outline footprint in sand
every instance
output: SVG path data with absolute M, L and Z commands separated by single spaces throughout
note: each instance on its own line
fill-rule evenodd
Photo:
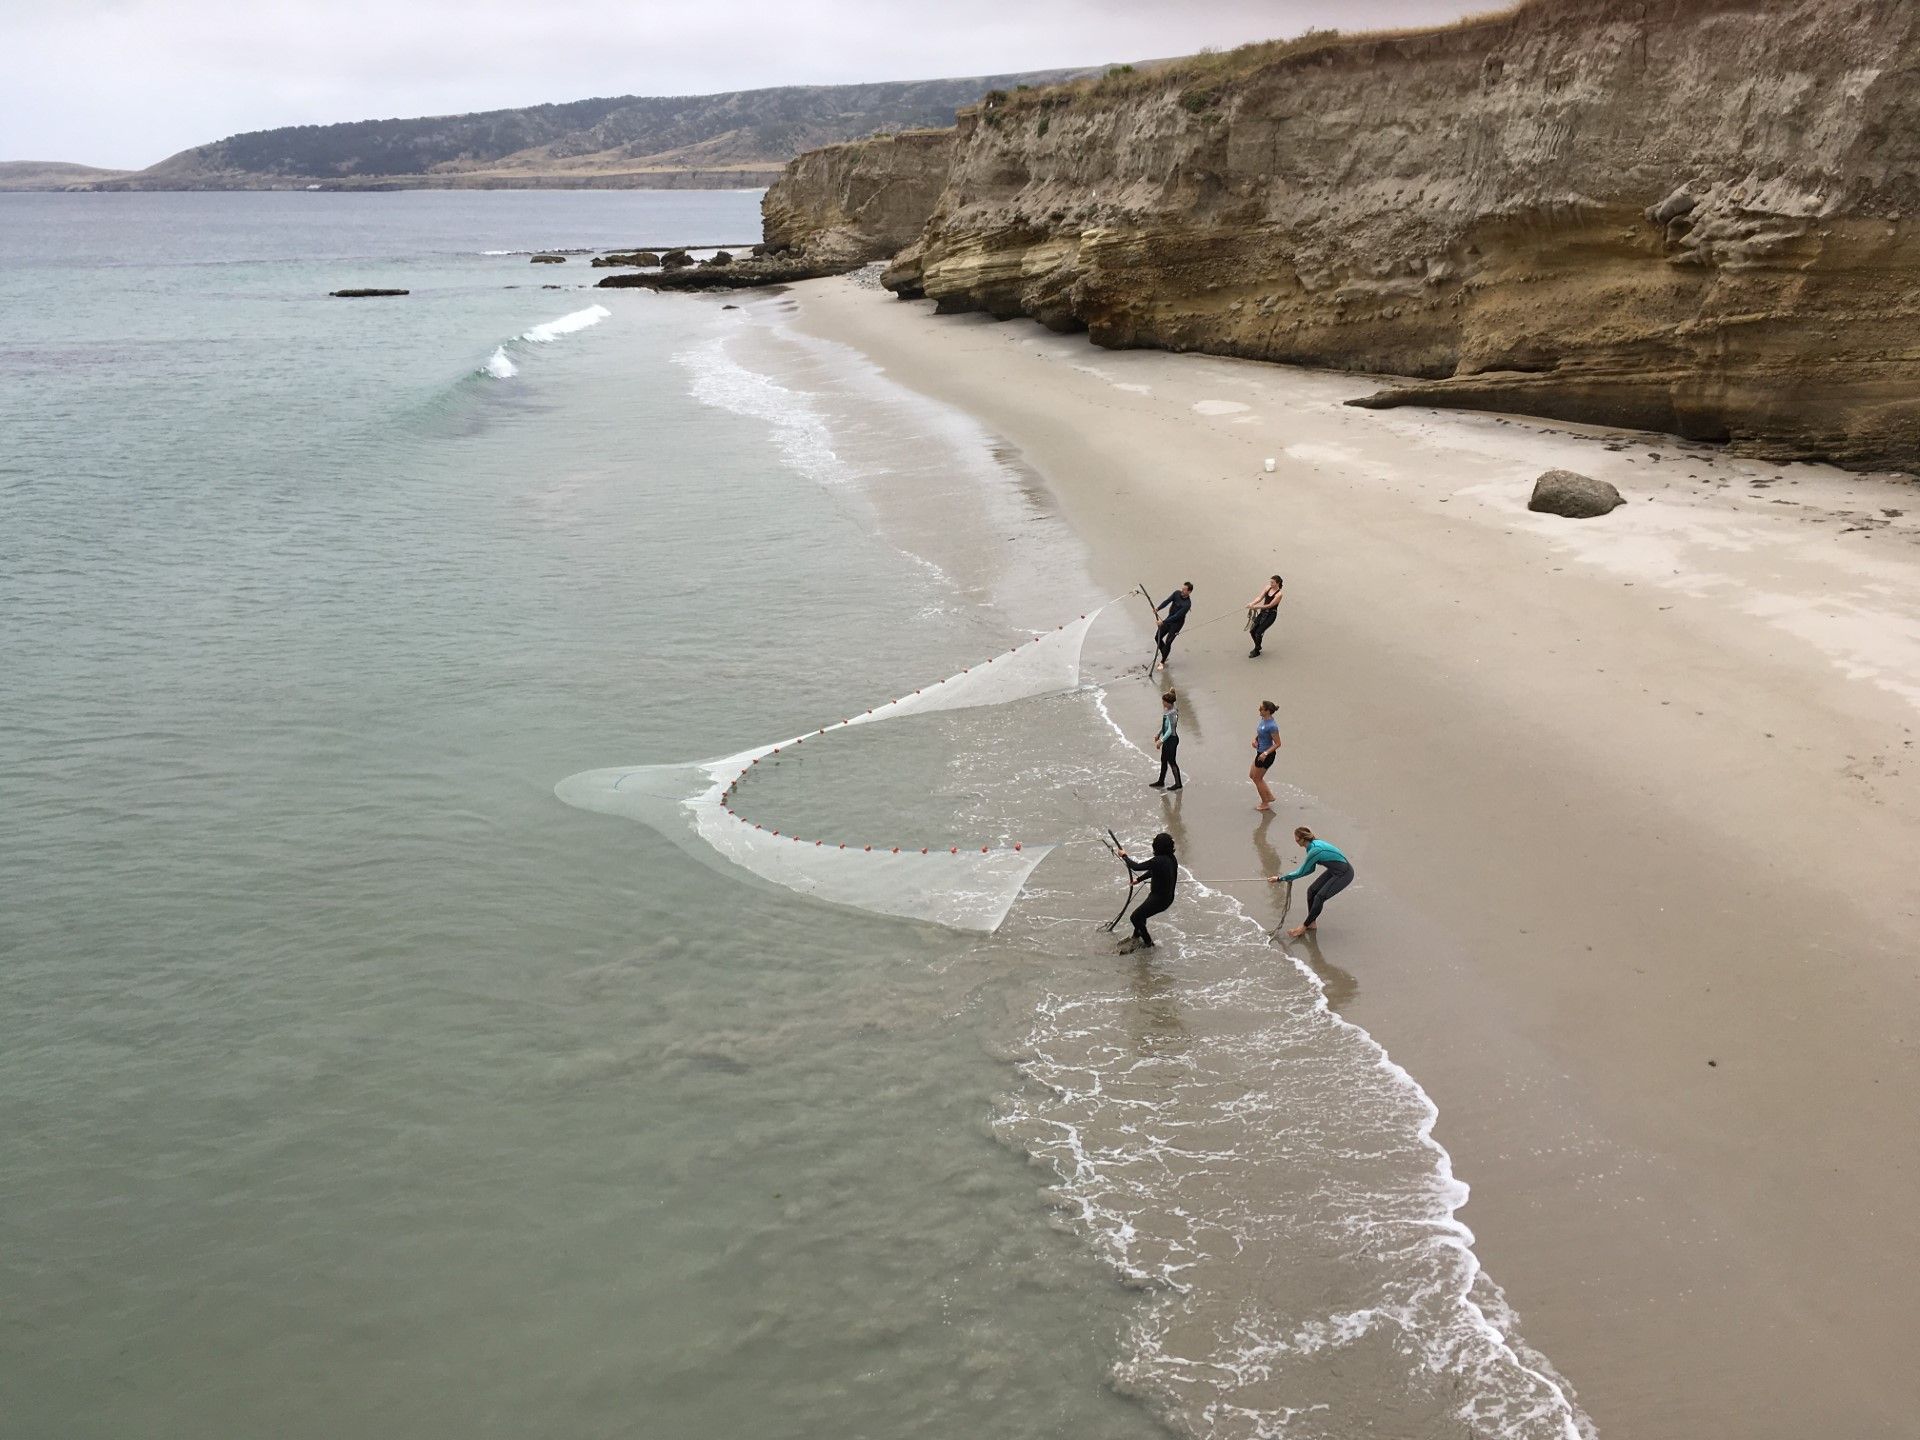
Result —
M 1209 416 L 1236 414 L 1248 411 L 1251 407 L 1245 403 L 1215 399 L 1206 399 L 1194 403 L 1191 408 L 1196 413 Z

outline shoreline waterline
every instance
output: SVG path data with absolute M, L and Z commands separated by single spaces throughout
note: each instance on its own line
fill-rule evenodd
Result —
M 1204 1243 L 1198 1233 L 1164 1252 L 1151 1237 L 1185 1207 L 1205 1208 L 1209 1178 L 1198 1174 L 1135 1214 L 1114 1205 L 1113 1178 L 1160 1150 L 1130 1155 L 1124 1129 L 1108 1137 L 1115 1150 L 1082 1138 L 1113 1123 L 1095 1099 L 1092 1114 L 1068 1116 L 1087 1096 L 1059 1083 L 1065 1062 L 1049 1047 L 1073 1043 L 1075 1026 L 1055 1026 L 1065 1013 L 1094 1014 L 1117 1002 L 1122 1017 L 1134 1002 L 1048 988 L 1037 997 L 1039 1021 L 1029 1032 L 1019 1064 L 1027 1083 L 996 1120 L 996 1129 L 1025 1151 L 1048 1159 L 1060 1179 L 1054 1193 L 1118 1271 L 1159 1294 L 1134 1332 L 1134 1354 L 1118 1371 L 1124 1385 L 1182 1431 L 1213 1434 L 1264 1434 L 1287 1413 L 1350 1415 L 1357 1396 L 1337 1390 L 1292 1406 L 1279 1397 L 1293 1384 L 1314 1395 L 1313 1352 L 1351 1347 L 1377 1388 L 1407 1384 L 1369 1350 L 1371 1332 L 1382 1326 L 1426 1351 L 1436 1372 L 1456 1373 L 1484 1414 L 1455 1418 L 1476 1433 L 1575 1436 L 1590 1433 L 1565 1384 L 1544 1357 L 1510 1336 L 1512 1312 L 1472 1255 L 1472 1234 L 1456 1215 L 1469 1193 L 1433 1132 L 1440 1112 L 1415 1079 L 1327 1004 L 1324 984 L 1301 959 L 1267 949 L 1265 931 L 1232 896 L 1193 881 L 1187 903 L 1217 915 L 1166 963 L 1164 1001 L 1208 1012 L 1225 1005 L 1216 1051 L 1192 1064 L 1219 1067 L 1204 1086 L 1173 1083 L 1144 1104 L 1174 1132 L 1196 1125 L 1242 1134 L 1218 1153 L 1235 1158 L 1230 1207 L 1249 1207 L 1245 1222 Z M 806 340 L 783 323 L 784 305 L 772 298 L 744 311 L 732 347 L 768 377 L 721 393 L 754 394 L 749 413 L 768 415 L 775 395 L 784 413 L 784 442 L 816 476 L 851 482 L 885 534 L 985 603 L 1032 603 L 1004 564 L 970 546 L 955 507 L 994 509 L 993 494 L 1019 482 L 1017 459 L 972 421 L 893 386 L 851 351 Z M 1428 1156 L 1424 1201 L 1370 1200 L 1348 1219 L 1284 1217 L 1300 1197 L 1290 1193 L 1317 1164 L 1341 1162 L 1303 1152 L 1299 1120 L 1285 1113 L 1297 1100 L 1255 1078 L 1268 1058 L 1233 1034 L 1263 1012 L 1253 976 L 1276 964 L 1289 976 L 1269 998 L 1296 1028 L 1273 1048 L 1283 1052 L 1321 1025 L 1353 1037 L 1357 1065 L 1377 1067 L 1385 1085 L 1379 1106 L 1409 1105 L 1403 1143 Z M 1345 1317 L 1280 1323 L 1288 1302 L 1286 1283 L 1251 1256 L 1256 1245 L 1306 1244 L 1307 1227 L 1328 1223 L 1390 1233 L 1404 1225 L 1411 1245 L 1459 1255 L 1461 1263 L 1430 1295 L 1420 1280 L 1402 1301 L 1388 1301 L 1394 1281 L 1349 1279 L 1356 1305 Z M 959 481 L 861 463 L 857 438 L 851 456 L 832 438 L 857 414 L 857 429 L 886 435 L 896 445 L 931 427 L 956 448 L 945 459 L 965 471 Z M 1278 1324 L 1267 1361 L 1213 1387 L 1194 1388 L 1193 1375 L 1216 1360 L 1194 1350 L 1197 1325 L 1231 1331 Z M 1075 777 L 1075 792 L 1104 785 L 1115 809 L 1135 809 L 1131 770 L 1145 761 L 1109 713 L 1115 697 L 1094 691 L 1101 722 L 1118 749 L 1100 774 Z M 1019 944 L 1033 943 L 1021 910 L 1051 909 L 1062 901 L 1045 894 L 1052 876 L 1044 871 L 1034 882 L 1044 897 L 1018 905 L 1005 934 Z M 1084 977 L 1087 966 L 1123 971 L 1129 962 L 1108 958 L 1097 928 L 1088 957 L 1068 973 Z M 1247 1147 L 1262 1123 L 1293 1137 L 1264 1160 Z M 1224 1275 L 1267 1274 L 1250 1294 L 1210 1293 Z M 1284 1333 L 1324 1332 L 1327 1341 L 1303 1343 L 1290 1375 Z M 1190 1105 L 1181 1096 L 1220 1091 L 1225 1109 Z M 1194 1268 L 1222 1265 L 1219 1275 L 1197 1286 Z M 1130 623 L 1123 651 L 1140 650 L 1144 639 Z M 1370 1306 L 1357 1298 L 1380 1282 L 1388 1286 Z M 1264 1223 L 1252 1211 L 1266 1203 L 1280 1206 Z M 1343 1105 L 1337 1079 L 1325 1101 Z M 1078 541 L 1056 535 L 1068 555 Z M 1066 1151 L 1046 1139 L 1071 1137 Z M 1386 1123 L 1383 1113 L 1357 1125 Z
M 1912 877 L 1885 861 L 1913 849 L 1920 806 L 1880 737 L 1911 725 L 1896 685 L 1911 551 L 1841 533 L 1886 481 L 1729 457 L 1667 440 L 1497 417 L 1360 412 L 1341 406 L 1364 380 L 1202 357 L 1091 350 L 1083 339 L 900 303 L 839 279 L 795 288 L 798 327 L 856 349 L 894 380 L 970 412 L 1041 474 L 1109 585 L 1200 579 L 1199 611 L 1244 600 L 1271 569 L 1287 575 L 1288 600 L 1264 661 L 1248 661 L 1235 635 L 1185 636 L 1168 677 L 1194 709 L 1183 721 L 1187 813 L 1207 816 L 1182 855 L 1199 874 L 1249 874 L 1234 781 L 1195 790 L 1193 774 L 1227 770 L 1254 698 L 1280 698 L 1289 776 L 1340 801 L 1303 818 L 1362 854 L 1369 883 L 1343 895 L 1321 930 L 1330 965 L 1355 983 L 1342 1008 L 1389 1044 L 1437 1099 L 1447 1145 L 1477 1185 L 1468 1210 L 1481 1254 L 1514 1296 L 1528 1336 L 1570 1373 L 1602 1434 L 1782 1436 L 1844 1412 L 1862 1433 L 1884 1433 L 1908 1407 L 1884 1276 L 1891 1216 L 1912 1210 L 1895 1077 L 1911 1073 L 1897 1018 L 1911 1010 L 1897 917 L 1917 913 Z M 1616 476 L 1637 503 L 1562 540 L 1540 517 L 1512 520 L 1508 497 L 1554 464 Z M 1704 1137 L 1772 1133 L 1810 1156 L 1874 1157 L 1843 1226 L 1811 1228 L 1804 1217 L 1831 1206 L 1816 1165 L 1781 1178 Z M 1768 894 L 1797 894 L 1841 929 L 1816 943 L 1863 978 L 1840 995 L 1805 961 L 1802 934 L 1777 924 Z M 1743 615 L 1772 586 L 1793 640 L 1782 646 Z M 1777 1342 L 1717 1327 L 1728 1307 L 1775 1316 Z M 1793 617 L 1825 608 L 1855 617 L 1830 655 L 1822 629 Z M 1864 869 L 1802 863 L 1828 839 L 1856 856 L 1868 834 Z M 1813 1322 L 1826 1306 L 1868 1307 L 1844 1334 Z M 1662 544 L 1689 576 L 1647 589 Z M 1851 755 L 1880 755 L 1862 781 L 1835 782 Z M 1663 1385 L 1646 1383 L 1652 1354 L 1681 1357 Z M 1771 789 L 1733 779 L 1764 756 Z M 1696 1376 L 1739 1376 L 1737 1398 Z M 1829 1381 L 1803 1385 L 1809 1352 Z M 1820 1095 L 1848 1096 L 1840 1125 Z

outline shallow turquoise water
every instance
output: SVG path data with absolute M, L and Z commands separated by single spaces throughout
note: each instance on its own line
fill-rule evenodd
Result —
M 750 238 L 755 195 L 627 193 L 0 197 L 0 700 L 0 1295 L 7 1428 L 32 1436 L 1103 1436 L 1573 1436 L 1583 1422 L 1473 1260 L 1428 1100 L 1229 899 L 1190 885 L 1153 956 L 1117 962 L 1105 933 L 1117 877 L 1094 832 L 1181 830 L 1107 717 L 1158 714 L 1144 681 L 849 733 L 768 777 L 753 801 L 811 831 L 889 840 L 1068 839 L 989 939 L 828 907 L 730 871 L 643 827 L 566 808 L 553 786 L 578 770 L 710 758 L 813 727 L 948 674 L 1101 602 L 1072 535 L 990 435 L 787 325 L 791 301 L 585 291 L 592 272 L 487 251 Z M 1120 610 L 1094 627 L 1088 673 L 1111 678 L 1138 662 L 1145 638 Z M 331 288 L 406 286 L 396 301 L 328 300 Z
M 991 1095 L 1008 1077 L 978 1032 L 1002 1021 L 962 938 L 803 906 L 731 882 L 650 834 L 566 810 L 550 789 L 567 772 L 630 753 L 679 757 L 811 719 L 849 689 L 965 653 L 989 628 L 957 616 L 845 646 L 872 610 L 923 594 L 927 576 L 782 465 L 762 426 L 693 402 L 671 356 L 706 337 L 720 312 L 628 295 L 612 320 L 519 350 L 514 381 L 475 373 L 501 342 L 594 302 L 496 248 L 751 235 L 756 196 L 7 197 L 0 201 L 5 453 L 0 462 L 0 599 L 6 625 L 0 1006 L 7 1409 L 19 1435 L 1129 1434 L 1156 1428 L 1105 1384 L 1128 1298 L 1077 1240 L 1049 1226 L 1029 1169 L 989 1131 Z M 389 303 L 326 300 L 342 284 L 394 282 L 416 293 Z

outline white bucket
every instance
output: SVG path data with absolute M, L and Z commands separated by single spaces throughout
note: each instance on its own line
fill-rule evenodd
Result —
M 1264 471 L 1270 474 L 1275 472 L 1276 468 L 1276 458 L 1269 457 L 1264 459 L 1263 463 Z

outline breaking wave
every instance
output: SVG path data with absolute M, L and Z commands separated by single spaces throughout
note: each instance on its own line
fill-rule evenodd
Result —
M 513 354 L 526 346 L 550 344 L 562 336 L 590 327 L 611 316 L 612 312 L 603 306 L 595 304 L 532 327 L 518 336 L 496 347 L 492 354 L 476 373 L 497 380 L 512 379 L 521 372 Z
M 550 343 L 560 336 L 592 326 L 611 316 L 612 312 L 602 305 L 595 304 L 528 329 L 520 338 L 531 343 L 543 344 Z

